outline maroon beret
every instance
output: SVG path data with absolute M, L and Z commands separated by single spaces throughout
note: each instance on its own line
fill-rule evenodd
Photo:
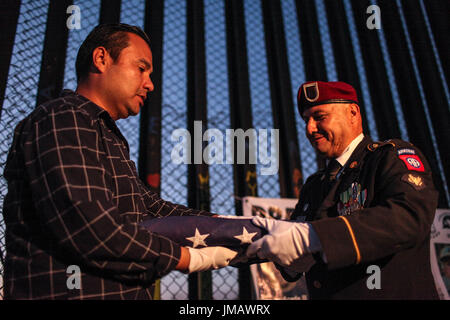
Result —
M 305 110 L 314 106 L 333 103 L 358 103 L 357 95 L 355 89 L 350 85 L 344 82 L 332 82 L 312 81 L 304 83 L 300 86 L 297 97 L 298 103 L 298 107 L 301 117 Z

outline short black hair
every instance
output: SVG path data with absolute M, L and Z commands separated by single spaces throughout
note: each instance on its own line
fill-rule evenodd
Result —
M 88 74 L 92 63 L 92 53 L 94 49 L 101 46 L 105 48 L 110 55 L 114 62 L 117 59 L 121 51 L 129 45 L 129 38 L 127 33 L 133 33 L 139 36 L 146 41 L 150 48 L 150 40 L 146 33 L 139 27 L 121 23 L 116 24 L 101 24 L 95 27 L 89 34 L 83 42 L 78 51 L 75 65 L 76 69 L 77 81 L 79 82 L 85 78 Z

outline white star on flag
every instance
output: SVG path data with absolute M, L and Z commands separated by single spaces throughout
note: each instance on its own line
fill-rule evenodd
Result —
M 243 228 L 243 232 L 241 235 L 235 236 L 233 237 L 239 239 L 241 242 L 241 244 L 245 244 L 248 243 L 248 244 L 252 243 L 252 238 L 258 233 L 256 232 L 252 233 L 248 233 L 248 232 L 244 226 Z
M 195 248 L 200 245 L 207 247 L 205 246 L 207 246 L 203 239 L 205 239 L 210 235 L 208 234 L 201 235 L 197 228 L 195 230 L 195 235 L 192 237 L 186 237 L 186 239 L 192 242 L 193 242 L 193 248 Z

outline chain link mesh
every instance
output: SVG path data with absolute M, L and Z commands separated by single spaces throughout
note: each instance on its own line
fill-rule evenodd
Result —
M 331 41 L 330 36 L 330 32 L 328 26 L 327 14 L 323 0 L 315 0 L 319 29 L 321 40 L 323 52 L 327 74 L 327 81 L 338 81 L 337 71 L 336 70 L 333 50 Z
M 225 130 L 231 128 L 228 80 L 225 15 L 224 0 L 205 0 L 204 6 L 205 24 L 206 58 L 207 80 L 207 99 L 208 129 L 219 129 L 225 139 Z M 209 166 L 211 203 L 210 204 L 211 211 L 221 214 L 234 214 L 235 210 L 234 206 L 233 173 L 233 166 L 230 164 L 213 164 Z M 238 270 L 234 268 L 227 268 L 212 272 L 213 282 L 213 298 L 217 300 L 232 299 L 238 299 Z M 225 152 L 230 152 L 229 148 L 225 146 L 224 155 L 225 158 Z
M 171 140 L 172 131 L 179 128 L 187 129 L 187 86 L 186 51 L 186 1 L 172 0 L 165 0 L 164 5 L 164 26 L 162 96 L 163 105 L 162 110 L 161 172 L 161 197 L 166 200 L 185 205 L 187 204 L 187 165 L 179 165 L 172 163 L 171 154 L 174 144 Z M 172 272 L 161 279 L 161 299 L 188 299 L 187 276 L 178 272 Z
M 414 51 L 410 35 L 406 21 L 405 14 L 403 10 L 402 3 L 398 0 L 396 0 L 397 7 L 399 11 L 401 21 L 405 35 L 408 49 L 411 59 L 413 66 L 415 77 L 417 81 L 419 91 L 424 108 L 426 121 L 429 129 L 428 134 L 430 135 L 434 150 L 437 162 L 441 176 L 443 180 L 443 184 L 444 192 L 448 202 L 450 202 L 449 187 L 448 189 L 447 179 L 444 173 L 443 163 L 440 156 L 440 152 L 437 143 L 437 137 L 431 119 L 429 110 L 430 106 L 426 99 L 425 90 L 421 80 L 418 64 Z
M 251 104 L 253 123 L 255 129 L 273 129 L 273 123 L 267 61 L 266 52 L 262 11 L 261 2 L 257 0 L 244 0 L 244 10 L 246 34 L 247 50 L 250 86 Z M 257 177 L 258 197 L 278 198 L 280 193 L 279 180 L 278 174 L 270 175 L 260 175 L 262 165 L 257 163 Z M 275 151 L 275 146 L 270 144 L 260 143 L 259 148 L 269 148 L 272 155 Z
M 140 118 L 141 112 L 135 116 L 131 116 L 125 119 L 121 119 L 116 122 L 121 132 L 128 142 L 130 150 L 130 159 L 137 164 L 139 155 L 140 123 Z M 121 1 L 121 9 L 120 22 L 137 26 L 143 29 L 144 27 L 145 5 L 145 0 L 137 0 L 133 1 Z
M 77 86 L 75 67 L 76 58 L 79 48 L 89 33 L 99 22 L 100 0 L 82 0 L 75 3 L 80 9 L 80 29 L 69 29 L 68 40 L 66 55 L 64 76 L 64 88 L 72 90 L 75 90 Z
M 7 192 L 7 184 L 3 174 L 8 152 L 13 138 L 14 130 L 19 121 L 21 120 L 35 108 L 38 84 L 42 55 L 42 51 L 45 34 L 46 20 L 48 8 L 48 0 L 35 1 L 27 0 L 23 0 L 20 9 L 13 50 L 3 104 L 0 122 L 0 169 L 2 173 L 0 181 L 0 211 L 3 211 L 3 204 L 4 198 Z M 3 296 L 3 264 L 5 252 L 5 227 L 3 219 L 3 215 L 0 215 L 0 251 L 1 255 L 0 272 L 0 300 Z
M 375 121 L 375 117 L 373 111 L 367 79 L 362 55 L 361 51 L 357 32 L 355 22 L 353 18 L 353 11 L 349 0 L 344 0 L 345 12 L 348 24 L 350 36 L 354 53 L 356 65 L 358 71 L 359 79 L 361 90 L 362 97 L 359 99 L 364 101 L 364 108 L 370 133 L 370 135 L 374 140 L 378 140 L 378 132 Z
M 315 152 L 305 135 L 305 124 L 297 110 L 297 94 L 299 86 L 305 81 L 305 75 L 302 51 L 302 46 L 300 40 L 299 29 L 296 12 L 296 8 L 294 0 L 286 0 L 281 2 L 283 16 L 284 28 L 287 50 L 288 60 L 290 68 L 290 73 L 294 111 L 296 121 L 297 135 L 299 143 L 303 180 L 304 181 L 312 174 L 317 171 L 316 153 Z
M 405 121 L 401 105 L 399 94 L 397 87 L 391 62 L 387 47 L 386 41 L 383 28 L 380 28 L 377 33 L 379 40 L 384 62 L 387 74 L 388 80 L 390 84 L 389 88 L 390 88 L 394 104 L 395 109 L 395 113 L 401 134 L 401 138 L 404 140 L 409 141 L 409 138 Z M 376 1 L 372 0 L 371 3 L 376 6 Z

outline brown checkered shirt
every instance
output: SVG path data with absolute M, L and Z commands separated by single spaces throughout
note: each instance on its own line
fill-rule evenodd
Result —
M 8 193 L 5 199 L 3 215 L 6 226 L 5 298 L 16 299 L 152 299 L 154 281 L 173 270 L 179 261 L 180 246 L 165 237 L 147 231 L 137 225 L 146 217 L 160 217 L 172 215 L 212 215 L 208 212 L 195 210 L 160 199 L 157 194 L 149 190 L 138 177 L 134 162 L 130 160 L 128 145 L 115 123 L 106 111 L 87 99 L 66 89 L 61 97 L 38 107 L 16 127 L 4 174 L 8 184 Z M 67 270 L 70 265 L 77 265 L 81 273 L 81 285 L 79 289 L 67 285 L 73 274 Z

